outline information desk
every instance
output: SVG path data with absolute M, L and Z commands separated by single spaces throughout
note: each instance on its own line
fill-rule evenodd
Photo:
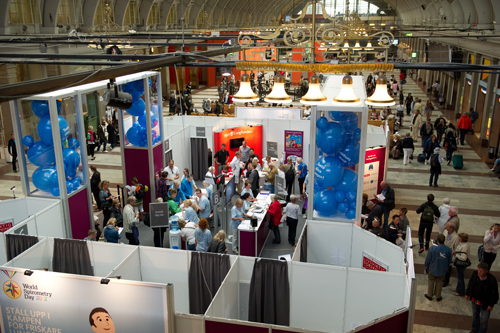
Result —
M 259 213 L 254 213 L 252 214 L 258 218 L 257 228 L 252 228 L 250 224 L 250 220 L 243 221 L 238 228 L 239 234 L 239 251 L 240 255 L 244 256 L 259 257 L 265 245 L 270 230 L 269 227 L 270 215 L 265 207 L 267 205 L 271 203 L 269 192 L 261 192 L 257 197 L 259 205 L 264 207 L 263 212 Z

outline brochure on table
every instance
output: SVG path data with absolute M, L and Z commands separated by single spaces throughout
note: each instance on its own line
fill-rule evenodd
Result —
M 248 215 L 251 215 L 257 217 L 258 221 L 257 229 L 259 227 L 267 212 L 266 206 L 271 204 L 270 193 L 268 192 L 260 192 L 258 196 L 256 197 L 258 201 L 255 205 L 255 208 L 249 210 Z M 253 230 L 250 223 L 250 220 L 246 219 L 246 220 L 242 221 L 238 228 L 240 230 Z

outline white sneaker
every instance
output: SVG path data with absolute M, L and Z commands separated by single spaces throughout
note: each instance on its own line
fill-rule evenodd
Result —
M 302 214 L 302 217 L 305 218 L 308 216 L 306 214 Z
M 103 153 L 108 153 L 108 151 L 106 150 L 104 150 Z

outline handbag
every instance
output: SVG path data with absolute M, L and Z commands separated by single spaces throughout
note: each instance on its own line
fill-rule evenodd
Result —
M 459 260 L 458 258 L 455 258 L 454 262 L 454 266 L 459 267 L 467 267 L 471 266 L 471 262 L 468 257 L 466 261 Z
M 285 214 L 283 214 L 281 219 L 280 222 L 283 223 L 279 225 L 281 226 L 282 224 L 286 222 L 287 216 L 286 212 Z
M 485 250 L 484 248 L 484 244 L 480 246 L 479 245 L 478 252 L 478 258 L 479 262 L 484 262 L 484 254 Z
M 137 244 L 139 241 L 139 232 L 138 227 L 133 224 L 131 228 L 134 239 Z

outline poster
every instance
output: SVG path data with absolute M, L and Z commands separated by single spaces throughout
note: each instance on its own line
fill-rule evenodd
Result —
M 367 194 L 369 198 L 372 198 L 382 190 L 379 188 L 380 184 L 384 179 L 384 175 L 386 152 L 386 147 L 379 147 L 381 148 L 367 149 L 365 155 L 365 167 L 364 172 L 363 193 Z
M 30 276 L 26 275 L 24 269 L 14 269 L 7 267 L 0 267 L 0 282 L 3 287 L 0 295 L 2 332 L 11 333 L 43 332 L 48 333 L 93 332 L 121 333 L 128 332 L 132 333 L 141 332 L 167 332 L 167 314 L 166 289 L 165 285 L 126 281 L 113 279 L 107 284 L 101 284 L 101 278 L 57 273 L 34 270 Z
M 242 107 L 238 106 L 235 111 L 236 115 L 236 118 L 253 119 L 270 119 L 293 120 L 302 120 L 302 109 L 288 108 L 249 107 Z
M 303 157 L 303 131 L 291 131 L 285 130 L 285 160 L 291 155 L 295 163 L 297 157 Z
M 388 265 L 387 265 L 376 259 L 372 256 L 363 251 L 363 253 L 362 268 L 367 270 L 388 271 Z
M 276 142 L 272 142 L 268 141 L 267 144 L 267 155 L 273 158 L 278 158 L 278 143 Z
M 0 233 L 4 233 L 5 232 L 11 228 L 13 227 L 14 219 L 12 218 L 5 218 L 1 220 L 0 221 Z

